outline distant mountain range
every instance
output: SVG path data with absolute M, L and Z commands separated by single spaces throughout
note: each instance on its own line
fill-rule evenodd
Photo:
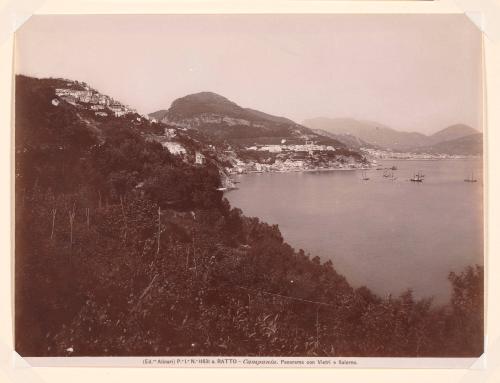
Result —
M 414 132 L 399 131 L 377 122 L 343 118 L 332 119 L 323 117 L 305 120 L 302 125 L 284 117 L 276 116 L 252 109 L 242 107 L 226 98 L 213 92 L 200 92 L 176 99 L 169 108 L 153 112 L 149 116 L 168 125 L 195 131 L 215 141 L 219 140 L 242 146 L 260 144 L 278 144 L 285 140 L 289 143 L 302 143 L 310 141 L 358 150 L 362 147 L 395 150 L 393 151 L 439 154 L 462 155 L 477 155 L 482 153 L 482 134 L 469 126 L 462 124 L 458 124 L 447 127 L 431 135 Z
M 322 129 L 312 129 L 315 133 L 337 140 L 344 144 L 349 148 L 358 150 L 363 147 L 366 148 L 378 148 L 378 146 L 369 143 L 363 140 L 358 137 L 348 133 L 338 134 L 331 133 Z
M 430 135 L 414 132 L 403 132 L 375 122 L 350 119 L 334 119 L 321 117 L 305 120 L 303 124 L 317 132 L 329 133 L 331 137 L 335 137 L 349 146 L 356 145 L 361 148 L 361 144 L 366 143 L 368 147 L 372 146 L 380 148 L 401 151 L 439 154 L 449 154 L 476 155 L 482 153 L 482 133 L 464 124 L 458 124 L 450 126 Z
M 483 135 L 480 133 L 477 133 L 450 140 L 439 142 L 435 144 L 418 148 L 414 148 L 413 151 L 417 153 L 442 154 L 457 155 L 481 155 L 483 150 Z
M 375 122 L 340 118 L 333 119 L 320 117 L 303 121 L 304 125 L 312 129 L 320 129 L 337 135 L 348 134 L 357 137 L 362 140 L 373 145 L 383 148 L 399 149 L 428 144 L 427 137 L 420 133 L 401 132 Z
M 306 127 L 286 118 L 272 115 L 252 109 L 242 107 L 222 96 L 211 92 L 201 92 L 183 97 L 175 100 L 169 109 L 160 110 L 148 115 L 163 123 L 183 128 L 196 130 L 215 139 L 225 140 L 235 144 L 247 145 L 252 144 L 278 144 L 284 140 L 290 143 L 303 143 L 308 140 L 312 140 L 318 143 L 330 144 L 339 147 L 345 147 L 345 145 L 334 138 L 323 136 Z

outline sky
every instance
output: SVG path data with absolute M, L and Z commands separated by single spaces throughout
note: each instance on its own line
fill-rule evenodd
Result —
M 224 96 L 242 106 L 289 118 L 299 123 L 313 117 L 350 118 L 375 121 L 401 131 L 414 131 L 430 134 L 455 123 L 463 123 L 482 131 L 482 68 L 480 31 L 463 15 L 76 15 L 46 15 L 32 17 L 16 33 L 15 72 L 36 77 L 59 77 L 86 82 L 95 89 L 137 109 L 141 113 L 149 113 L 161 109 L 167 109 L 176 98 L 202 91 L 212 91 Z

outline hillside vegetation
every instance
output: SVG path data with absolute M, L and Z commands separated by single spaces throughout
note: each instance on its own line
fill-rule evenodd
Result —
M 477 266 L 449 276 L 453 291 L 450 304 L 440 307 L 432 305 L 431 299 L 415 300 L 410 289 L 400 296 L 378 297 L 365 287 L 354 289 L 335 269 L 334 265 L 291 248 L 283 239 L 278 227 L 242 215 L 240 209 L 232 208 L 217 189 L 221 181 L 216 159 L 199 166 L 169 154 L 159 143 L 145 141 L 140 133 L 144 128 L 125 118 L 92 119 L 65 102 L 55 106 L 51 104 L 58 80 L 41 80 L 20 76 L 16 79 L 15 278 L 15 348 L 23 356 L 217 355 L 316 356 L 479 356 L 483 350 L 483 269 Z
M 290 143 L 303 143 L 308 140 L 313 140 L 318 143 L 333 145 L 337 147 L 346 147 L 341 142 L 319 134 L 286 118 L 272 115 L 256 110 L 242 107 L 222 96 L 212 92 L 200 92 L 175 99 L 168 110 L 160 110 L 149 115 L 167 124 L 180 126 L 191 130 L 195 130 L 220 140 L 226 140 L 232 144 L 242 146 L 258 144 L 279 144 L 283 139 Z

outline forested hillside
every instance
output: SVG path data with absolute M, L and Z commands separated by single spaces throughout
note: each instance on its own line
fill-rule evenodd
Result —
M 172 155 L 158 143 L 146 141 L 141 133 L 150 126 L 122 117 L 94 119 L 62 100 L 57 106 L 51 103 L 59 80 L 42 80 L 19 76 L 16 80 L 15 253 L 15 349 L 23 356 L 225 355 L 312 356 L 478 356 L 483 351 L 483 269 L 473 266 L 461 273 L 448 276 L 454 290 L 450 304 L 440 307 L 433 305 L 431 299 L 416 300 L 410 290 L 399 296 L 378 297 L 364 287 L 354 289 L 335 269 L 334 265 L 291 248 L 283 239 L 278 228 L 242 215 L 239 209 L 232 208 L 217 189 L 221 182 L 216 160 L 198 165 Z
M 313 140 L 318 143 L 332 145 L 338 148 L 345 148 L 344 144 L 339 141 L 315 132 L 286 118 L 272 115 L 256 110 L 242 107 L 222 96 L 212 92 L 200 92 L 175 99 L 168 110 L 160 110 L 149 115 L 167 124 L 180 126 L 203 133 L 208 136 L 220 140 L 226 140 L 233 145 L 240 146 L 260 144 L 279 144 L 284 140 L 290 143 L 303 143 L 308 140 Z

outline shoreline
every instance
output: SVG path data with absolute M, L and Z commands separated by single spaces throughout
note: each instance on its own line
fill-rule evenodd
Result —
M 381 171 L 382 169 L 376 169 L 380 166 L 379 162 L 378 165 L 364 167 L 348 168 L 336 168 L 338 167 L 330 168 L 304 169 L 274 170 L 270 170 L 262 171 L 252 170 L 239 173 L 229 173 L 230 180 L 235 181 L 231 177 L 253 174 L 269 174 L 304 173 L 323 172 L 344 171 L 370 171 L 374 170 Z M 447 161 L 470 160 L 481 160 L 483 156 L 468 156 L 470 157 L 456 158 L 429 158 L 421 159 L 415 158 L 393 159 L 379 159 L 378 161 L 390 162 L 397 161 Z M 221 187 L 216 190 L 226 192 L 238 189 L 237 185 L 232 187 Z M 388 169 L 390 168 L 383 168 Z
M 372 166 L 363 167 L 347 168 L 328 168 L 306 169 L 275 170 L 270 170 L 262 171 L 252 170 L 240 173 L 230 173 L 230 175 L 238 175 L 258 173 L 282 173 L 305 172 L 328 171 L 344 171 L 367 170 L 376 170 L 377 164 Z M 408 158 L 386 159 L 379 159 L 379 161 L 440 161 L 447 161 L 470 160 L 481 160 L 483 156 L 468 156 L 470 157 L 454 158 Z

